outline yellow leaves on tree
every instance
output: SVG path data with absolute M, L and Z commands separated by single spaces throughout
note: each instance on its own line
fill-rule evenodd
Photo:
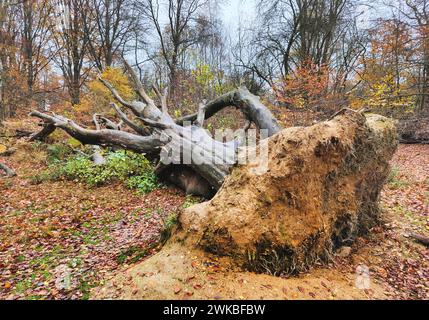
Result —
M 177 112 L 181 113 L 184 112 L 195 112 L 198 104 L 205 100 L 210 100 L 229 91 L 234 89 L 234 86 L 229 82 L 227 80 L 223 71 L 219 70 L 214 70 L 210 65 L 203 63 L 198 63 L 194 68 L 188 71 L 182 70 L 180 76 L 181 81 L 175 87 L 175 104 Z
M 87 84 L 88 91 L 82 98 L 80 104 L 74 106 L 74 111 L 83 114 L 87 114 L 113 112 L 109 107 L 109 103 L 115 100 L 110 92 L 98 79 L 94 79 Z M 131 100 L 136 99 L 135 93 L 127 77 L 121 68 L 112 68 L 107 67 L 100 77 L 106 80 L 114 86 L 122 97 L 127 100 Z

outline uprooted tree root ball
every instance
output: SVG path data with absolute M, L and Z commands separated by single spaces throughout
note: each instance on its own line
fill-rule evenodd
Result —
M 178 230 L 159 253 L 127 271 L 130 274 L 149 274 L 154 276 L 138 278 L 139 287 L 145 288 L 145 297 L 160 299 L 168 296 L 161 288 L 190 272 L 199 273 L 186 259 L 201 256 L 211 259 L 217 256 L 226 265 L 231 265 L 251 271 L 276 275 L 293 273 L 306 270 L 318 260 L 324 260 L 338 247 L 352 242 L 357 235 L 364 234 L 379 221 L 378 203 L 380 191 L 389 172 L 389 162 L 397 146 L 395 125 L 386 118 L 376 115 L 364 116 L 353 111 L 346 110 L 329 121 L 322 122 L 310 127 L 297 127 L 285 129 L 268 139 L 268 166 L 266 171 L 254 170 L 261 164 L 257 162 L 235 166 L 221 188 L 212 200 L 189 207 L 180 214 Z M 97 298 L 103 298 L 113 294 L 118 277 L 96 293 Z M 172 259 L 176 254 L 185 255 L 180 259 Z
M 396 149 L 396 132 L 393 123 L 377 114 L 366 117 L 351 111 L 347 111 L 331 120 L 306 128 L 298 127 L 285 129 L 268 140 L 268 170 L 262 174 L 253 170 L 256 163 L 236 167 L 217 194 L 211 201 L 196 205 L 186 210 L 180 217 L 180 221 L 191 242 L 212 253 L 229 256 L 240 265 L 252 271 L 276 274 L 304 271 L 318 259 L 326 259 L 332 251 L 340 246 L 350 244 L 357 235 L 367 232 L 379 219 L 377 203 L 382 186 L 389 172 L 388 162 Z

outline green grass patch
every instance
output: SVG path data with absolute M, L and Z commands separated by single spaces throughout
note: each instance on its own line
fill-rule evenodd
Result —
M 121 251 L 118 255 L 116 259 L 118 264 L 133 263 L 135 263 L 141 260 L 147 256 L 150 252 L 150 250 L 154 248 L 158 244 L 154 243 L 144 248 L 137 246 L 132 246 L 126 249 Z
M 174 213 L 173 213 L 169 215 L 163 220 L 163 229 L 161 230 L 160 237 L 160 241 L 163 245 L 171 236 L 174 228 L 177 225 L 178 221 L 178 215 Z
M 410 184 L 410 182 L 400 177 L 400 173 L 399 169 L 393 167 L 388 178 L 387 182 L 392 189 L 401 189 L 409 186 Z
M 200 203 L 204 200 L 203 198 L 191 195 L 187 195 L 184 202 L 182 206 L 185 209 L 191 207 L 193 205 Z

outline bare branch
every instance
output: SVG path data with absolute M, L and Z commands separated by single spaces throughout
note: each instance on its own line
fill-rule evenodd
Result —
M 169 89 L 168 86 L 164 88 L 162 95 L 158 87 L 154 84 L 152 86 L 154 91 L 158 97 L 160 101 L 162 109 L 162 113 L 168 115 L 168 107 L 167 103 L 168 97 L 168 93 Z
M 100 130 L 101 129 L 98 119 L 99 115 L 98 114 L 94 114 L 93 117 L 93 123 L 95 124 L 96 130 Z
M 105 125 L 107 129 L 117 130 L 121 130 L 121 123 L 116 123 L 105 117 L 100 117 L 100 119 Z
M 202 127 L 204 123 L 205 117 L 205 111 L 206 113 L 205 105 L 205 101 L 203 101 L 203 102 L 199 104 L 199 109 L 197 114 L 197 118 L 195 122 L 194 123 L 195 126 Z
M 137 125 L 129 119 L 125 113 L 114 103 L 111 103 L 110 105 L 117 113 L 123 122 L 132 129 L 136 132 L 143 135 L 147 135 L 150 134 L 148 130 Z
M 114 87 L 106 80 L 105 80 L 100 77 L 98 79 L 108 88 L 118 102 L 119 102 L 123 105 L 129 108 L 133 108 L 133 107 L 132 103 L 125 100 L 124 100 Z
M 226 107 L 230 106 L 234 106 L 240 109 L 247 119 L 253 122 L 260 129 L 267 129 L 269 137 L 270 136 L 278 132 L 281 128 L 277 121 L 268 108 L 267 108 L 260 102 L 259 97 L 252 94 L 244 87 L 242 87 L 221 96 L 211 101 L 205 105 L 205 119 L 209 118 Z M 183 122 L 187 121 L 191 122 L 196 120 L 198 116 L 198 112 L 175 120 L 177 124 L 183 124 Z
M 136 92 L 144 102 L 150 105 L 155 105 L 154 102 L 145 91 L 143 86 L 136 74 L 132 68 L 125 59 L 123 59 L 123 63 L 126 70 L 133 85 Z
M 142 153 L 158 153 L 160 148 L 164 143 L 158 135 L 144 136 L 137 135 L 122 131 L 108 129 L 94 130 L 85 129 L 71 120 L 61 116 L 56 115 L 52 116 L 36 111 L 32 111 L 30 115 L 44 120 L 65 131 L 70 135 L 84 144 L 112 146 L 125 148 Z
M 165 114 L 168 114 L 168 100 L 169 90 L 169 86 L 166 86 L 163 91 L 161 101 L 162 108 L 162 112 Z

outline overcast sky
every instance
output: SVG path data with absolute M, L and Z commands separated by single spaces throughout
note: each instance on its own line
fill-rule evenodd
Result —
M 256 15 L 256 4 L 258 0 L 219 0 L 223 2 L 221 5 L 221 14 L 225 28 L 233 34 L 238 26 L 241 18 L 242 22 L 255 20 Z M 374 0 L 370 5 L 358 5 L 357 9 L 356 11 L 360 13 L 358 20 L 359 27 L 368 27 L 371 20 L 374 20 L 387 14 L 386 9 L 382 10 L 379 5 L 377 5 L 378 0 Z
M 257 0 L 224 0 L 224 2 L 221 6 L 222 15 L 225 27 L 227 29 L 231 30 L 231 33 L 235 31 L 239 24 L 240 19 L 251 20 L 255 18 L 255 4 Z

